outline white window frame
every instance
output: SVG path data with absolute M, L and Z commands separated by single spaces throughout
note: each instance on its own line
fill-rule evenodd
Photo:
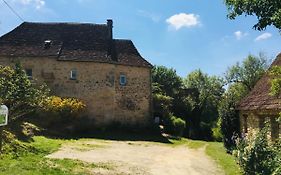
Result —
M 70 79 L 73 80 L 77 80 L 77 70 L 76 69 L 72 69 L 70 72 Z M 75 75 L 75 76 L 74 77 L 74 75 Z
M 121 86 L 125 86 L 127 83 L 127 79 L 126 75 L 122 74 L 121 76 L 120 74 L 119 82 Z M 124 83 L 123 81 L 124 79 Z

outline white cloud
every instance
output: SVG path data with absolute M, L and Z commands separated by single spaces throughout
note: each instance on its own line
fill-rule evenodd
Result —
M 145 17 L 150 19 L 154 22 L 159 22 L 161 19 L 161 15 L 149 12 L 142 10 L 138 10 L 138 12 L 137 12 L 139 16 Z
M 268 39 L 272 37 L 272 34 L 267 32 L 265 33 L 264 33 L 258 36 L 255 40 L 255 41 L 259 41 Z
M 199 15 L 192 14 L 180 13 L 181 14 L 176 14 L 167 19 L 166 21 L 169 25 L 177 30 L 182 29 L 180 28 L 186 27 L 188 28 L 198 26 L 200 23 L 199 19 Z
M 248 34 L 249 33 L 244 33 L 240 31 L 236 31 L 235 33 L 234 31 L 234 34 L 237 40 L 243 39 L 242 38 L 247 36 Z
M 17 3 L 25 6 L 32 6 L 37 9 L 40 9 L 45 6 L 46 3 L 45 0 L 12 0 L 13 3 Z

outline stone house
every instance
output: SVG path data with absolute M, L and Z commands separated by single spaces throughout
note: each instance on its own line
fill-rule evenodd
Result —
M 91 118 L 97 126 L 104 126 L 113 123 L 117 123 L 125 125 L 142 127 L 150 124 L 152 119 L 151 74 L 152 65 L 141 56 L 131 40 L 117 39 L 113 39 L 113 20 L 107 20 L 107 24 L 69 23 L 37 23 L 25 22 L 20 25 L 10 32 L 0 37 L 0 65 L 11 65 L 19 61 L 22 65 L 30 79 L 35 80 L 39 83 L 46 83 L 51 90 L 52 94 L 64 97 L 75 97 L 85 102 L 87 106 L 87 116 Z
M 253 134 L 257 131 L 265 126 L 265 123 L 268 123 L 270 127 L 270 131 L 269 134 L 273 140 L 277 138 L 281 138 L 281 127 L 280 123 L 275 120 L 280 116 L 281 110 L 281 95 L 277 96 L 273 96 L 269 94 L 271 85 L 270 81 L 271 79 L 270 75 L 267 72 L 257 83 L 249 94 L 243 99 L 241 101 L 238 106 L 239 113 L 240 119 L 240 126 L 242 135 L 249 133 Z M 271 66 L 281 66 L 281 54 L 279 54 Z

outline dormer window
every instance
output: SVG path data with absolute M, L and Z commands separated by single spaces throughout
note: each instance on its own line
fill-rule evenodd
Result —
M 76 80 L 77 78 L 77 70 L 76 69 L 72 69 L 70 73 L 70 79 L 72 80 Z
M 32 69 L 25 69 L 26 77 L 27 75 L 28 79 L 32 79 Z
M 53 40 L 45 40 L 44 43 L 44 49 L 47 49 L 51 47 L 52 41 Z

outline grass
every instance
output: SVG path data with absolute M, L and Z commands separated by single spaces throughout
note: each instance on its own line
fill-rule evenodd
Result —
M 102 139 L 79 139 L 80 142 L 77 144 L 74 140 L 52 139 L 40 136 L 33 137 L 34 142 L 28 143 L 23 144 L 26 150 L 26 147 L 28 151 L 17 154 L 5 154 L 0 156 L 0 175 L 36 175 L 40 174 L 57 175 L 85 175 L 90 174 L 96 168 L 101 168 L 107 170 L 114 170 L 114 165 L 110 164 L 99 164 L 87 163 L 80 161 L 76 160 L 64 159 L 51 159 L 44 157 L 47 155 L 58 150 L 62 144 L 73 146 L 73 148 L 79 151 L 87 151 L 93 149 L 98 149 L 106 147 L 106 140 Z M 181 146 L 186 146 L 192 149 L 206 148 L 205 150 L 206 154 L 216 161 L 216 162 L 224 171 L 226 175 L 240 175 L 239 167 L 236 163 L 234 157 L 226 153 L 222 143 L 214 142 L 209 142 L 196 140 L 192 140 L 183 138 L 179 140 L 175 139 L 169 139 L 169 143 L 148 142 L 151 144 L 163 144 L 174 147 Z M 89 141 L 94 141 L 93 144 L 88 144 Z M 134 143 L 128 142 L 128 144 L 136 144 Z M 20 148 L 18 152 L 21 152 Z
M 243 174 L 241 173 L 239 165 L 236 163 L 235 158 L 235 157 L 229 154 L 227 154 L 222 142 L 208 142 L 204 141 L 192 140 L 183 138 L 179 140 L 170 139 L 170 143 L 171 142 L 174 144 L 171 146 L 177 146 L 184 145 L 188 147 L 188 148 L 195 149 L 201 148 L 205 146 L 206 146 L 205 153 L 209 156 L 214 160 L 215 160 L 219 167 L 223 169 L 225 174 L 228 175 L 239 175 Z
M 208 155 L 217 162 L 224 171 L 225 171 L 226 175 L 238 175 L 242 174 L 239 166 L 236 162 L 234 156 L 231 155 L 226 153 L 225 149 L 222 143 L 216 142 L 209 142 L 206 148 L 206 154 Z
M 31 147 L 35 148 L 33 151 L 32 149 L 27 152 L 18 155 L 6 154 L 0 156 L 0 175 L 36 175 L 40 174 L 57 175 L 84 175 L 91 174 L 91 171 L 95 168 L 112 169 L 112 165 L 102 164 L 94 164 L 82 162 L 82 161 L 66 159 L 58 160 L 60 159 L 51 159 L 45 158 L 45 156 L 59 149 L 62 143 L 72 142 L 71 140 L 69 141 L 57 139 L 50 139 L 43 137 L 34 137 L 34 142 L 27 144 Z
M 182 138 L 183 139 L 178 140 L 180 139 L 170 139 L 170 143 L 171 142 L 173 147 L 179 146 L 183 146 L 182 145 L 189 147 L 187 148 L 196 149 L 203 147 L 207 144 L 207 142 L 198 140 L 193 140 Z

